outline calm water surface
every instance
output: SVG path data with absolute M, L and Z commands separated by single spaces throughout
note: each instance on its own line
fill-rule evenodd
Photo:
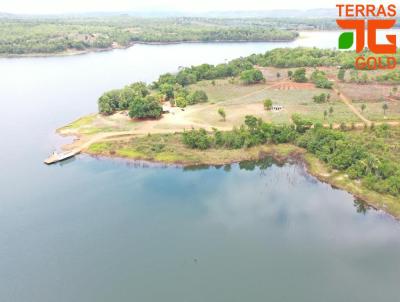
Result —
M 400 264 L 400 225 L 385 214 L 366 209 L 345 192 L 333 189 L 307 175 L 302 167 L 296 164 L 276 165 L 267 160 L 255 166 L 250 163 L 198 170 L 134 165 L 118 160 L 100 160 L 84 156 L 50 167 L 44 166 L 41 161 L 63 140 L 54 135 L 54 129 L 82 115 L 96 111 L 96 99 L 106 90 L 122 86 L 133 81 L 154 81 L 160 73 L 177 71 L 178 67 L 207 62 L 214 63 L 283 46 L 305 46 L 336 47 L 337 33 L 312 33 L 292 43 L 190 44 L 155 46 L 138 45 L 129 49 L 71 57 L 43 58 L 0 59 L 0 102 L 2 113 L 0 124 L 1 145 L 0 198 L 0 301 L 8 302 L 169 301 L 173 302 L 234 301 L 397 301 L 399 296 Z

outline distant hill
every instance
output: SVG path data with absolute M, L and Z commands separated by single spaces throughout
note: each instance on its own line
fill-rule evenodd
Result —
M 278 10 L 254 11 L 221 11 L 199 12 L 172 11 L 164 10 L 156 11 L 152 10 L 146 11 L 132 11 L 110 12 L 87 12 L 79 13 L 57 14 L 43 14 L 39 15 L 17 14 L 13 14 L 2 12 L 0 12 L 0 18 L 33 18 L 37 17 L 44 18 L 80 17 L 97 17 L 120 16 L 127 16 L 151 18 L 189 17 L 223 18 L 335 18 L 337 13 L 335 9 L 321 9 L 299 10 L 280 9 Z
M 15 16 L 15 15 L 8 13 L 0 12 L 0 18 L 11 18 Z
M 202 14 L 198 14 L 210 17 L 240 18 L 327 18 L 336 18 L 336 9 L 323 9 L 301 10 L 294 10 L 278 9 L 280 10 L 256 11 L 219 12 L 210 12 Z

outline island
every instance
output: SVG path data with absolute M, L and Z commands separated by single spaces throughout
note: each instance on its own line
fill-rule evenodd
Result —
M 168 73 L 160 76 L 158 80 L 150 84 L 139 82 L 104 93 L 98 100 L 99 112 L 81 118 L 57 130 L 62 136 L 73 136 L 77 138 L 72 144 L 62 147 L 67 152 L 82 152 L 101 157 L 109 157 L 148 161 L 186 166 L 221 165 L 270 156 L 281 163 L 292 159 L 305 164 L 309 173 L 337 188 L 344 189 L 375 208 L 381 209 L 400 219 L 400 95 L 397 87 L 400 83 L 400 70 L 359 71 L 352 68 L 356 53 L 314 48 L 281 48 L 236 59 L 226 63 L 215 65 L 205 64 L 184 68 L 175 74 Z

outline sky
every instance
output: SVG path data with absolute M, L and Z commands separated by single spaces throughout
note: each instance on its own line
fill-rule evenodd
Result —
M 336 3 L 340 0 L 283 0 L 279 1 L 273 0 L 174 0 L 0 0 L 0 12 L 36 14 L 83 12 L 103 12 L 157 10 L 197 12 L 214 11 L 251 11 L 277 9 L 299 9 L 322 8 L 335 8 Z
M 153 11 L 168 11 L 191 12 L 224 11 L 251 11 L 281 9 L 301 9 L 303 10 L 317 8 L 336 8 L 336 4 L 349 3 L 355 4 L 359 3 L 368 4 L 374 3 L 379 4 L 397 3 L 392 0 L 323 0 L 241 0 L 0 0 L 0 12 L 30 14 L 48 14 L 71 13 L 94 12 Z

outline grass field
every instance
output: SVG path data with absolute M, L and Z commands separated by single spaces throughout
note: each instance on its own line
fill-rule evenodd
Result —
M 233 150 L 221 149 L 197 150 L 186 147 L 182 142 L 180 134 L 154 134 L 141 137 L 135 137 L 123 140 L 115 141 L 105 141 L 92 144 L 87 150 L 89 154 L 104 156 L 119 157 L 136 160 L 143 160 L 174 164 L 192 165 L 207 164 L 213 165 L 220 164 L 224 164 L 246 160 L 255 160 L 267 154 L 272 156 L 279 160 L 289 157 L 292 153 L 304 153 L 301 149 L 295 146 L 286 144 L 276 145 L 260 146 L 244 149 L 235 149 Z
M 122 112 L 109 116 L 105 116 L 98 114 L 93 114 L 80 118 L 73 122 L 63 127 L 58 129 L 58 132 L 62 134 L 72 134 L 91 135 L 104 132 L 121 131 L 126 131 L 131 129 L 135 126 L 135 122 L 127 117 L 126 113 Z
M 277 123 L 289 123 L 292 114 L 298 113 L 315 122 L 330 123 L 339 123 L 344 122 L 349 123 L 359 121 L 358 117 L 343 103 L 339 99 L 337 95 L 331 90 L 315 88 L 313 84 L 309 83 L 301 84 L 293 83 L 286 80 L 276 81 L 270 83 L 246 86 L 239 83 L 226 80 L 217 82 L 215 86 L 208 81 L 201 82 L 191 87 L 191 89 L 202 89 L 208 94 L 210 102 L 217 104 L 220 107 L 224 108 L 227 114 L 227 121 L 232 124 L 237 125 L 241 124 L 245 115 L 250 114 L 263 118 L 265 120 Z M 224 125 L 216 111 L 209 111 L 207 107 L 196 113 L 195 120 L 199 122 L 206 122 L 218 125 Z M 275 105 L 281 105 L 285 108 L 280 112 L 265 111 L 263 107 L 263 99 L 271 99 Z M 330 102 L 322 104 L 318 104 L 313 101 L 313 96 L 321 94 L 321 93 L 330 94 Z M 324 119 L 324 110 L 328 111 L 331 106 L 334 110 L 333 114 Z
M 363 113 L 364 116 L 368 119 L 372 121 L 399 120 L 400 118 L 400 101 L 388 101 L 386 102 L 374 102 L 366 103 L 366 108 Z M 382 107 L 386 103 L 388 107 L 386 111 L 386 115 L 384 115 L 384 111 Z M 361 103 L 356 105 L 361 106 Z
M 338 86 L 339 90 L 341 91 L 352 100 L 358 102 L 363 102 L 361 101 L 367 102 L 384 101 L 388 97 L 393 86 L 374 83 L 368 84 L 344 83 L 339 83 Z

